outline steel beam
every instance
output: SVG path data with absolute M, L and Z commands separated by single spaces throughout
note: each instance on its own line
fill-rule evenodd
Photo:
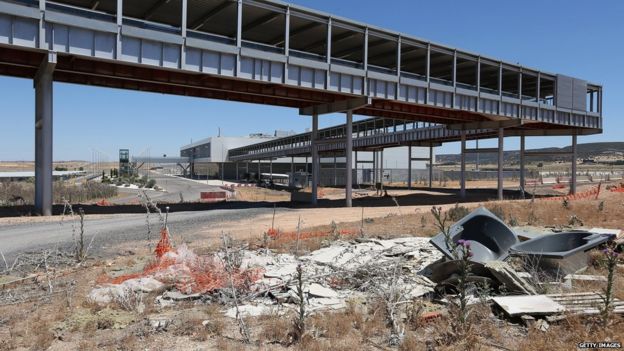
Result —
M 372 103 L 372 99 L 369 97 L 358 97 L 325 104 L 311 106 L 302 108 L 299 110 L 299 114 L 309 116 L 315 115 L 319 115 L 343 112 L 356 110 L 360 108 L 368 106 Z
M 503 177 L 504 155 L 504 128 L 499 128 L 498 133 L 498 172 L 497 176 L 498 180 L 498 184 L 497 188 L 498 192 L 498 199 L 503 201 Z
M 571 175 L 570 190 L 570 194 L 576 194 L 577 188 L 577 136 L 573 134 L 572 139 L 572 152 Z
M 518 127 L 535 122 L 518 119 L 507 119 L 509 120 L 493 121 L 486 121 L 463 123 L 453 124 L 447 125 L 446 129 L 453 130 L 469 130 L 490 129 L 507 128 L 514 127 Z
M 345 151 L 346 157 L 345 174 L 346 172 L 345 183 L 346 207 L 352 207 L 352 185 L 353 181 L 352 179 L 353 173 L 352 169 L 353 145 L 352 137 L 353 133 L 353 111 L 347 111 L 346 122 L 346 146 Z
M 38 213 L 45 216 L 52 216 L 53 192 L 53 179 L 52 175 L 53 171 L 53 74 L 57 61 L 57 55 L 53 52 L 49 52 L 45 57 L 40 66 L 34 79 L 35 99 L 35 208 Z
M 466 167 L 466 130 L 462 130 L 461 135 L 461 152 L 460 181 L 460 198 L 466 198 L 466 179 L 465 175 Z
M 465 153 L 469 154 L 473 154 L 492 153 L 496 153 L 498 152 L 498 148 L 467 148 L 466 150 L 465 148 Z
M 319 159 L 317 142 L 318 138 L 318 115 L 314 114 L 312 117 L 312 132 L 311 137 L 312 171 L 312 179 L 311 202 L 312 204 L 316 205 L 318 200 L 317 197 L 318 193 L 319 173 L 319 165 L 320 167 Z

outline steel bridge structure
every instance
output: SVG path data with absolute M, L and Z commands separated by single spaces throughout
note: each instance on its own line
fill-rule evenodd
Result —
M 52 164 L 53 82 L 61 82 L 299 108 L 300 114 L 311 116 L 312 129 L 309 144 L 313 167 L 313 190 L 318 180 L 318 151 L 327 145 L 318 135 L 318 115 L 345 111 L 344 142 L 332 144 L 344 148 L 347 156 L 347 206 L 351 203 L 350 188 L 352 148 L 366 147 L 365 137 L 353 138 L 353 113 L 371 117 L 454 126 L 464 143 L 473 130 L 486 129 L 498 136 L 501 148 L 504 136 L 553 135 L 571 135 L 575 146 L 577 135 L 601 133 L 603 86 L 585 80 L 514 64 L 299 6 L 272 0 L 0 0 L 0 75 L 33 79 L 35 91 L 35 114 L 36 208 L 46 216 L 52 212 Z M 435 142 L 416 136 L 411 142 Z M 406 129 L 395 136 L 405 135 Z

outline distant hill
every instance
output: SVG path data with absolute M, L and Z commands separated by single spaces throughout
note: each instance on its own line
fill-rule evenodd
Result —
M 599 142 L 595 143 L 585 143 L 577 145 L 578 158 L 583 159 L 593 160 L 597 162 L 620 162 L 624 161 L 624 142 Z M 440 164 L 449 163 L 457 163 L 461 162 L 461 158 L 460 154 L 442 154 L 436 156 L 436 162 Z M 514 163 L 519 162 L 520 156 L 519 150 L 514 151 L 504 151 L 504 158 L 506 163 Z M 480 163 L 486 164 L 488 163 L 492 164 L 497 162 L 497 154 L 488 154 L 479 154 Z M 560 148 L 555 147 L 535 149 L 526 149 L 530 151 L 548 152 L 555 151 L 571 151 L 571 146 L 567 146 Z M 540 161 L 548 161 L 567 160 L 570 158 L 563 156 L 546 156 L 540 157 Z M 476 154 L 466 154 L 467 163 L 476 162 Z

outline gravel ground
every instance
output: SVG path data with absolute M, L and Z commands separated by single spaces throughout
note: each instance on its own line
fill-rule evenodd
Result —
M 45 222 L 0 224 L 0 249 L 8 261 L 13 260 L 17 253 L 55 247 L 66 248 L 72 246 L 72 222 L 68 216 L 62 221 Z M 112 246 L 125 242 L 146 238 L 146 215 L 124 214 L 126 215 L 86 217 L 84 226 L 86 242 L 90 242 L 94 235 L 93 247 L 96 253 Z M 190 238 L 202 228 L 208 226 L 213 227 L 244 219 L 254 218 L 261 215 L 267 215 L 273 212 L 273 208 L 254 208 L 239 210 L 216 210 L 200 212 L 182 212 L 169 214 L 168 223 L 172 233 Z M 151 215 L 152 238 L 157 238 L 159 226 L 157 215 Z M 76 231 L 79 232 L 79 223 L 76 223 Z M 280 213 L 290 209 L 279 209 Z

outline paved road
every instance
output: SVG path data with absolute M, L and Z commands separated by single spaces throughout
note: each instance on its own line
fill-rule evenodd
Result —
M 40 222 L 36 223 L 30 222 L 6 225 L 0 224 L 0 249 L 10 262 L 19 252 L 32 251 L 53 247 L 68 248 L 72 246 L 72 228 L 71 221 L 66 217 L 62 225 L 59 221 Z M 125 241 L 139 240 L 146 238 L 146 215 L 125 214 L 127 215 L 98 216 L 86 217 L 85 222 L 85 236 L 88 243 L 95 234 L 93 247 L 100 250 Z M 192 234 L 206 226 L 214 226 L 243 218 L 249 218 L 274 212 L 272 208 L 254 208 L 238 210 L 215 210 L 200 212 L 179 212 L 170 214 L 168 223 L 171 231 L 177 235 L 183 235 L 187 238 L 192 239 Z M 153 239 L 157 237 L 159 225 L 157 216 L 152 214 L 151 219 Z M 289 209 L 279 209 L 284 212 Z
M 165 192 L 147 191 L 147 193 L 154 201 L 161 202 L 180 202 L 182 198 L 185 201 L 198 201 L 200 198 L 200 192 L 218 191 L 222 189 L 218 187 L 205 184 L 192 180 L 175 176 L 165 175 L 157 172 L 151 171 L 149 177 L 155 179 L 157 185 L 165 189 Z M 137 202 L 137 190 L 119 188 L 120 197 L 113 202 L 121 204 Z

